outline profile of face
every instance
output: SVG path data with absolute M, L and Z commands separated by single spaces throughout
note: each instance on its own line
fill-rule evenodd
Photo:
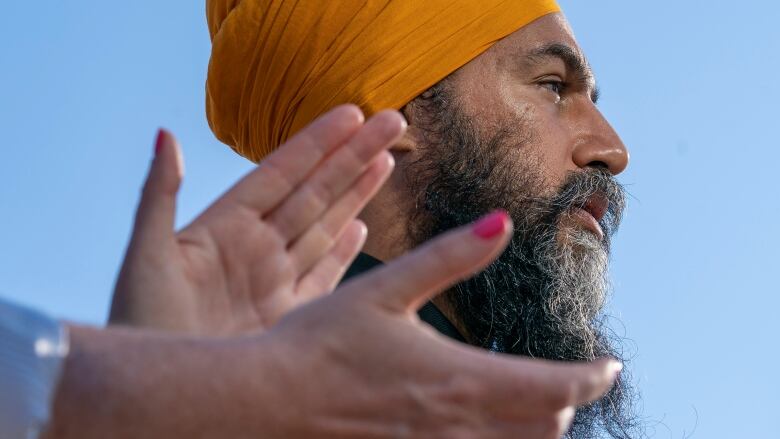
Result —
M 624 191 L 613 177 L 627 168 L 629 156 L 624 144 L 597 108 L 598 93 L 593 74 L 562 14 L 554 14 L 542 18 L 513 33 L 411 102 L 403 111 L 410 123 L 407 138 L 397 147 L 398 179 L 392 186 L 406 194 L 406 240 L 411 247 L 500 207 L 510 213 L 516 223 L 515 235 L 506 252 L 484 272 L 452 289 L 435 301 L 472 344 L 506 353 L 566 361 L 588 360 L 607 355 L 622 358 L 617 343 L 604 324 L 602 312 L 608 291 L 607 269 L 611 237 L 617 229 L 624 206 Z M 596 437 L 603 430 L 615 437 L 632 437 L 637 427 L 631 416 L 629 388 L 624 378 L 603 400 L 578 412 L 570 437 Z

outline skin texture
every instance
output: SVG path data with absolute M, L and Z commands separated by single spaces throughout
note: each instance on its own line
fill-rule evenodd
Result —
M 267 334 L 275 340 L 258 349 L 276 358 L 268 367 L 252 360 L 251 349 L 232 352 L 258 375 L 272 377 L 257 394 L 269 411 L 261 415 L 267 437 L 399 437 L 560 437 L 568 428 L 576 406 L 598 398 L 608 387 L 599 385 L 587 392 L 588 398 L 573 396 L 575 369 L 561 369 L 554 380 L 546 380 L 532 372 L 555 364 L 516 358 L 518 371 L 532 374 L 527 379 L 503 375 L 477 360 L 487 355 L 472 348 L 446 343 L 417 321 L 413 311 L 433 295 L 429 284 L 424 295 L 415 286 L 416 279 L 434 273 L 448 279 L 435 285 L 434 291 L 474 273 L 448 258 L 473 254 L 474 249 L 456 245 L 469 242 L 462 235 L 459 241 L 452 240 L 411 263 L 400 264 L 404 270 L 392 270 L 383 280 L 343 288 L 371 296 L 392 286 L 393 294 L 415 294 L 403 308 L 380 301 L 379 310 L 391 311 L 390 318 L 370 307 L 361 307 L 358 295 L 347 301 L 338 293 L 293 313 Z M 450 77 L 466 114 L 472 116 L 478 129 L 488 133 L 500 121 L 524 119 L 540 134 L 511 155 L 518 164 L 538 163 L 551 194 L 569 172 L 587 167 L 602 168 L 615 175 L 625 168 L 628 158 L 624 147 L 593 104 L 594 83 L 556 57 L 537 55 L 532 63 L 520 63 L 525 54 L 554 42 L 577 48 L 562 16 L 554 14 L 510 36 Z M 146 258 L 160 250 L 158 241 L 144 236 L 174 236 L 170 221 L 137 222 L 139 248 L 147 251 L 129 250 L 129 272 L 137 271 L 141 276 L 129 276 L 132 294 L 120 293 L 123 282 L 120 278 L 117 294 L 138 296 L 139 311 L 127 314 L 140 318 L 139 324 L 149 324 L 145 317 L 161 309 L 163 320 L 195 302 L 193 309 L 208 311 L 205 317 L 194 312 L 196 326 L 214 317 L 208 301 L 229 299 L 225 309 L 245 310 L 245 306 L 286 301 L 295 296 L 295 288 L 282 288 L 280 294 L 254 293 L 266 287 L 263 275 L 236 296 L 229 286 L 202 302 L 201 291 L 211 295 L 209 283 L 176 282 L 155 287 L 156 278 L 171 260 Z M 405 186 L 402 169 L 362 216 L 369 227 L 369 253 L 386 261 L 408 251 L 412 245 L 407 234 L 414 189 Z M 276 319 L 247 319 L 224 312 L 217 316 L 218 325 L 206 325 L 194 331 L 226 333 L 255 327 L 268 328 Z M 227 260 L 211 258 L 194 270 L 180 270 L 184 274 L 221 267 L 224 283 L 230 285 L 236 271 L 224 267 L 254 267 L 262 258 L 252 260 L 250 251 Z M 392 147 L 402 167 L 420 158 L 413 108 L 409 134 Z M 199 432 L 215 432 L 220 423 L 193 409 L 198 416 L 160 427 L 164 434 L 176 434 L 175 426 L 200 426 Z M 294 247 L 296 234 L 283 233 L 288 221 L 273 221 L 283 215 L 259 210 L 253 220 L 271 220 L 275 232 L 284 235 L 287 245 L 278 245 L 279 252 Z M 174 365 L 193 381 L 202 371 L 186 372 L 186 363 L 197 362 L 198 354 L 181 360 L 150 355 L 149 363 Z M 227 226 L 222 234 L 212 234 L 217 245 L 230 250 L 247 235 Z M 587 365 L 601 371 L 601 381 L 592 377 L 585 381 L 605 383 L 604 377 L 614 377 L 614 367 L 603 361 Z M 317 369 L 318 387 L 301 386 L 301 379 Z M 240 393 L 218 401 L 225 407 L 251 398 Z M 285 307 L 271 307 L 277 317 L 310 299 Z M 233 216 L 236 210 L 216 209 L 210 217 Z M 238 436 L 258 431 L 256 424 L 235 431 Z M 470 368 L 454 359 L 468 352 Z M 337 304 L 317 313 L 307 310 L 330 303 Z M 217 413 L 248 414 L 239 407 Z M 550 403 L 561 382 L 566 390 Z M 216 390 L 221 395 L 232 393 L 230 385 Z M 229 374 L 246 372 L 214 365 Z M 487 376 L 502 377 L 490 387 Z M 150 291 L 162 292 L 162 303 Z M 282 209 L 278 212 L 299 212 L 303 209 Z M 292 401 L 280 410 L 278 401 Z M 190 399 L 197 402 L 204 395 L 193 395 Z M 555 81 L 567 83 L 562 90 Z M 166 197 L 176 195 L 169 187 Z M 395 356 L 387 352 L 412 353 Z M 221 386 L 220 378 L 210 385 Z
M 221 438 L 228 437 L 368 439 L 415 438 L 559 438 L 570 424 L 575 407 L 598 398 L 613 384 L 621 365 L 608 359 L 585 364 L 557 363 L 492 354 L 447 340 L 418 320 L 414 310 L 440 290 L 480 270 L 500 253 L 510 239 L 512 224 L 504 213 L 478 224 L 457 229 L 398 260 L 339 288 L 335 293 L 293 311 L 269 332 L 226 338 L 198 338 L 135 330 L 72 328 L 72 354 L 68 357 L 54 404 L 53 419 L 44 439 L 93 438 Z M 313 370 L 317 372 L 317 381 L 309 381 Z
M 408 104 L 403 111 L 410 123 L 409 134 L 395 151 L 398 165 L 396 175 L 362 217 L 370 227 L 366 251 L 379 259 L 390 259 L 448 229 L 455 227 L 495 208 L 507 208 L 518 226 L 510 247 L 494 265 L 433 301 L 471 343 L 493 350 L 537 358 L 583 362 L 606 355 L 621 355 L 620 343 L 605 326 L 602 311 L 609 289 L 607 277 L 609 238 L 618 225 L 624 198 L 614 177 L 627 167 L 628 155 L 621 141 L 596 108 L 595 81 L 562 16 L 548 16 L 513 34 Z M 625 381 L 596 405 L 579 411 L 569 438 L 600 437 L 599 430 L 617 438 L 642 436 L 631 405 L 632 393 Z
M 256 330 L 226 337 L 207 337 L 113 327 L 103 330 L 73 327 L 72 353 L 68 358 L 54 404 L 54 418 L 45 438 L 164 437 L 358 438 L 559 437 L 568 429 L 576 408 L 600 397 L 612 386 L 622 366 L 610 358 L 583 364 L 559 363 L 498 355 L 448 340 L 420 321 L 415 310 L 442 290 L 484 268 L 507 246 L 513 227 L 506 213 L 498 213 L 475 225 L 453 230 L 433 242 L 306 304 L 300 304 L 267 332 L 261 324 Z M 160 150 L 148 178 L 133 237 L 134 244 L 154 249 L 162 237 L 175 237 L 171 229 L 175 188 L 178 174 L 175 143 L 169 143 Z M 198 309 L 202 291 L 183 282 L 181 290 L 152 289 L 159 298 L 140 290 L 136 299 L 151 306 L 160 302 L 163 311 L 153 317 L 176 323 L 177 309 Z M 224 208 L 224 202 L 245 193 L 253 203 L 265 196 L 262 185 L 240 183 L 203 214 L 216 225 L 229 220 L 243 210 Z M 148 275 L 140 285 L 153 286 L 165 262 L 133 260 L 141 266 L 124 268 Z M 397 129 L 373 134 L 385 140 L 385 146 L 404 131 L 398 112 L 386 115 Z M 301 132 L 308 136 L 320 129 L 337 132 L 341 118 L 325 118 Z M 279 167 L 301 162 L 301 155 L 321 147 L 311 143 L 295 154 L 279 156 Z M 242 228 L 227 228 L 234 232 L 212 235 L 229 243 L 241 238 Z M 255 296 L 261 304 L 266 297 L 294 295 L 293 289 L 282 289 L 268 296 Z M 220 291 L 211 299 L 231 301 L 230 291 Z M 242 180 L 247 182 L 262 175 L 262 167 Z M 264 263 L 242 255 L 235 262 Z M 374 129 L 360 122 L 355 133 Z M 164 275 L 159 285 L 175 288 Z M 218 315 L 230 322 L 234 315 Z
M 510 159 L 522 167 L 532 163 L 538 167 L 550 195 L 562 184 L 568 173 L 590 167 L 606 168 L 615 176 L 627 168 L 629 156 L 625 146 L 593 102 L 596 81 L 591 77 L 584 77 L 558 57 L 538 57 L 531 63 L 526 57 L 537 49 L 556 43 L 568 46 L 585 63 L 570 27 L 562 14 L 551 14 L 536 21 L 506 37 L 450 76 L 450 84 L 462 106 L 461 111 L 469 117 L 478 131 L 488 134 L 503 121 L 523 120 L 538 136 L 526 142 L 522 133 L 516 133 L 520 143 L 529 143 L 521 150 L 512 151 Z M 405 172 L 410 165 L 420 160 L 421 133 L 415 123 L 417 116 L 412 108 L 407 116 L 410 124 L 407 134 L 392 150 L 398 164 L 390 180 L 370 203 L 361 215 L 369 230 L 364 252 L 387 262 L 409 250 L 414 244 L 408 234 L 415 198 L 415 188 L 408 187 Z M 553 82 L 567 83 L 562 91 Z M 383 233 L 371 233 L 377 229 Z
M 365 123 L 358 107 L 346 105 L 332 110 L 284 145 L 225 194 L 191 224 L 178 233 L 174 233 L 175 200 L 182 178 L 181 151 L 174 138 L 162 130 L 138 211 L 132 239 L 117 282 L 110 319 L 111 324 L 180 331 L 192 334 L 223 335 L 268 328 L 291 309 L 332 291 L 363 243 L 366 227 L 354 218 L 390 174 L 394 163 L 386 149 L 398 140 L 405 130 L 405 122 L 398 112 L 381 112 Z

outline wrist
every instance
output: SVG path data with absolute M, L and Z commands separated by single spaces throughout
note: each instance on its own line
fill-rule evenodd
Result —
M 247 349 L 245 342 L 229 339 L 209 339 L 174 336 L 157 333 L 116 329 L 102 330 L 79 327 L 71 327 L 71 352 L 65 363 L 61 382 L 55 399 L 54 416 L 48 438 L 135 437 L 155 438 L 184 437 L 236 437 L 254 433 L 267 422 L 265 416 L 266 408 L 275 404 L 264 395 L 271 395 L 263 385 L 266 362 L 256 349 Z

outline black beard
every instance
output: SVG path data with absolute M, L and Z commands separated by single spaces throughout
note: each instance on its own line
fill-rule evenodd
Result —
M 561 361 L 589 361 L 606 356 L 622 359 L 619 341 L 606 327 L 602 311 L 608 289 L 606 274 L 610 239 L 619 224 L 625 201 L 623 189 L 606 170 L 598 168 L 572 173 L 555 193 L 550 194 L 536 162 L 520 167 L 507 156 L 519 152 L 536 137 L 528 130 L 522 130 L 523 121 L 515 121 L 515 129 L 500 127 L 487 139 L 458 110 L 444 84 L 439 84 L 414 101 L 413 120 L 425 135 L 423 159 L 410 165 L 407 177 L 410 188 L 422 188 L 411 223 L 410 238 L 417 245 L 445 231 L 471 222 L 491 211 L 500 208 L 509 212 L 515 223 L 515 233 L 506 251 L 483 272 L 451 289 L 445 295 L 470 343 L 500 352 Z M 630 387 L 624 372 L 615 387 L 600 401 L 578 410 L 569 438 L 597 438 L 602 430 L 616 438 L 641 437 L 640 427 L 632 415 Z M 595 194 L 609 201 L 608 212 L 600 222 L 605 238 L 600 240 L 592 232 L 581 229 L 568 218 L 574 208 L 581 207 Z

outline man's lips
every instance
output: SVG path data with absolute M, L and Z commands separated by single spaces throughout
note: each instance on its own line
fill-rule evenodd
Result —
M 571 216 L 576 219 L 584 226 L 593 232 L 600 240 L 604 239 L 605 235 L 600 223 L 606 214 L 609 206 L 609 202 L 606 197 L 600 194 L 597 194 L 590 197 L 586 203 L 581 207 L 572 208 Z
M 607 198 L 602 194 L 595 194 L 591 196 L 582 208 L 582 209 L 586 211 L 593 216 L 595 220 L 600 222 L 603 219 L 607 212 L 609 207 L 609 202 Z
M 591 213 L 586 210 L 582 208 L 574 208 L 571 213 L 571 217 L 577 220 L 584 226 L 594 233 L 600 240 L 604 240 L 604 233 L 602 228 L 599 223 Z

